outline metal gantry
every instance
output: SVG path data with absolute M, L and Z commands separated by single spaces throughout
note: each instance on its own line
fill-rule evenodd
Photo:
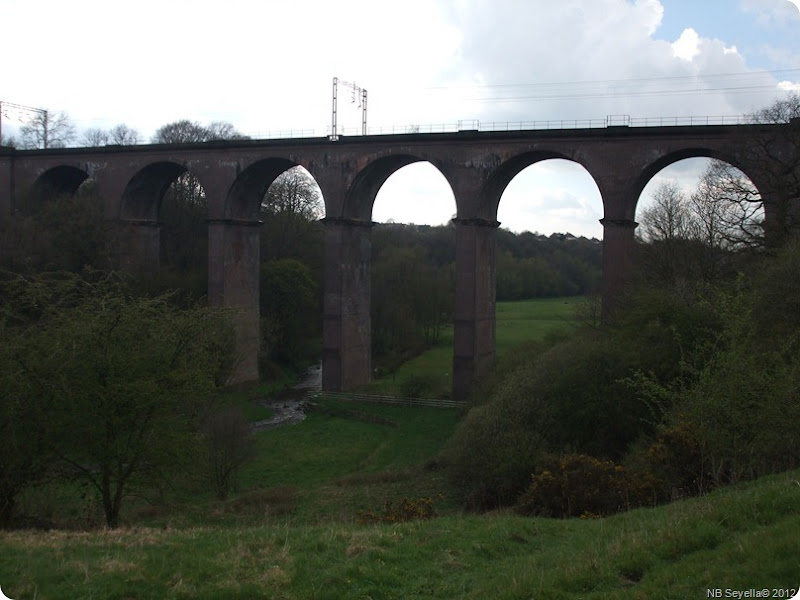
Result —
M 331 131 L 329 138 L 332 142 L 339 139 L 338 132 L 337 118 L 338 106 L 338 83 L 348 87 L 352 90 L 352 98 L 351 102 L 355 104 L 356 94 L 358 94 L 359 100 L 359 106 L 362 112 L 362 135 L 367 135 L 367 90 L 362 88 L 354 83 L 343 81 L 334 76 L 333 80 L 332 101 L 332 122 Z

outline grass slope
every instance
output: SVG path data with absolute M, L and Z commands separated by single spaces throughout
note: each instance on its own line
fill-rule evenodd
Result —
M 13 599 L 107 598 L 312 598 L 321 599 L 374 598 L 530 598 L 573 599 L 706 598 L 708 588 L 743 590 L 797 587 L 800 570 L 800 484 L 800 471 L 771 477 L 655 509 L 640 509 L 601 520 L 556 521 L 499 514 L 480 516 L 452 516 L 393 525 L 360 525 L 352 523 L 305 525 L 287 521 L 270 525 L 235 528 L 198 527 L 179 530 L 143 528 L 93 532 L 5 533 L 0 540 L 0 586 Z
M 303 599 L 420 598 L 578 598 L 595 599 L 706 598 L 708 588 L 740 590 L 796 587 L 800 580 L 800 471 L 778 475 L 666 506 L 632 511 L 602 520 L 552 520 L 520 517 L 509 513 L 462 515 L 455 498 L 438 498 L 448 490 L 433 460 L 458 423 L 457 410 L 326 402 L 299 425 L 257 434 L 258 458 L 241 474 L 241 490 L 226 502 L 215 501 L 207 488 L 151 506 L 131 501 L 124 516 L 128 527 L 114 531 L 0 532 L 0 586 L 9 598 L 63 599 L 196 598 L 200 599 L 271 598 Z M 359 524 L 359 511 L 379 512 L 385 500 L 436 498 L 438 518 L 390 525 Z M 536 320 L 525 303 L 515 303 L 505 316 L 520 315 L 518 321 Z M 556 312 L 549 321 L 563 322 Z

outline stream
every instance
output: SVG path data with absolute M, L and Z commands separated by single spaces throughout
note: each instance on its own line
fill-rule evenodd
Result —
M 273 416 L 268 419 L 256 422 L 252 424 L 253 431 L 261 431 L 274 429 L 278 427 L 295 424 L 304 420 L 306 416 L 305 411 L 309 394 L 321 390 L 322 366 L 318 363 L 307 370 L 298 384 L 281 392 L 273 397 L 261 399 L 258 403 L 273 411 Z

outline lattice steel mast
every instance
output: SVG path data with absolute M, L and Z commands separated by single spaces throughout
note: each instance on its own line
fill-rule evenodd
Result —
M 352 102 L 355 103 L 356 94 L 359 94 L 359 106 L 362 111 L 362 135 L 367 135 L 367 90 L 362 88 L 354 83 L 347 82 L 334 77 L 333 79 L 332 102 L 332 120 L 331 133 L 329 138 L 332 142 L 338 140 L 337 110 L 338 110 L 338 83 L 351 88 L 353 95 Z

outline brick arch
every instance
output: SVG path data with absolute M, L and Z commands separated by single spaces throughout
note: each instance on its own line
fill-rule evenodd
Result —
M 347 191 L 342 211 L 341 218 L 349 219 L 366 222 L 371 222 L 372 210 L 378 191 L 390 176 L 407 165 L 426 160 L 410 154 L 394 154 L 375 159 L 357 173 Z
M 28 193 L 17 199 L 15 209 L 23 214 L 34 214 L 40 211 L 46 202 L 56 197 L 75 194 L 84 183 L 90 180 L 90 174 L 85 170 L 74 166 L 64 165 L 58 165 L 48 169 L 36 177 L 31 186 Z
M 597 187 L 597 182 L 587 166 L 574 158 L 560 152 L 545 150 L 538 150 L 516 155 L 500 164 L 491 174 L 481 190 L 477 217 L 490 222 L 496 222 L 499 205 L 503 193 L 514 178 L 526 168 L 543 161 L 557 159 L 565 160 L 578 165 L 582 167 Z
M 191 171 L 185 166 L 173 161 L 161 161 L 148 164 L 136 172 L 128 181 L 122 193 L 120 201 L 119 218 L 124 221 L 140 221 L 157 222 L 160 205 L 164 195 L 171 184 L 180 176 Z M 197 175 L 193 173 L 203 187 L 203 183 Z
M 259 219 L 261 201 L 272 183 L 284 172 L 294 167 L 302 165 L 286 158 L 278 157 L 271 157 L 258 160 L 249 165 L 238 174 L 228 193 L 225 204 L 225 217 L 231 219 L 249 220 L 254 221 Z
M 433 166 L 442 176 L 454 192 L 453 175 L 450 171 L 447 164 L 437 156 L 424 153 L 397 153 L 374 157 L 368 164 L 358 171 L 347 191 L 341 217 L 362 221 L 371 222 L 373 206 L 378 193 L 381 188 L 389 178 L 403 168 L 411 164 L 426 162 Z
M 90 177 L 89 173 L 82 169 L 73 166 L 61 165 L 49 169 L 40 175 L 34 183 L 34 188 L 41 190 L 48 190 L 60 194 L 72 194 L 76 192 L 81 185 Z
M 667 154 L 648 164 L 642 169 L 634 180 L 629 196 L 631 200 L 626 209 L 630 214 L 625 217 L 633 220 L 642 193 L 649 182 L 663 169 L 682 160 L 693 158 L 705 158 L 719 160 L 729 164 L 738 169 L 759 189 L 757 176 L 749 166 L 740 161 L 734 156 L 716 149 L 700 147 L 688 147 L 683 149 Z

